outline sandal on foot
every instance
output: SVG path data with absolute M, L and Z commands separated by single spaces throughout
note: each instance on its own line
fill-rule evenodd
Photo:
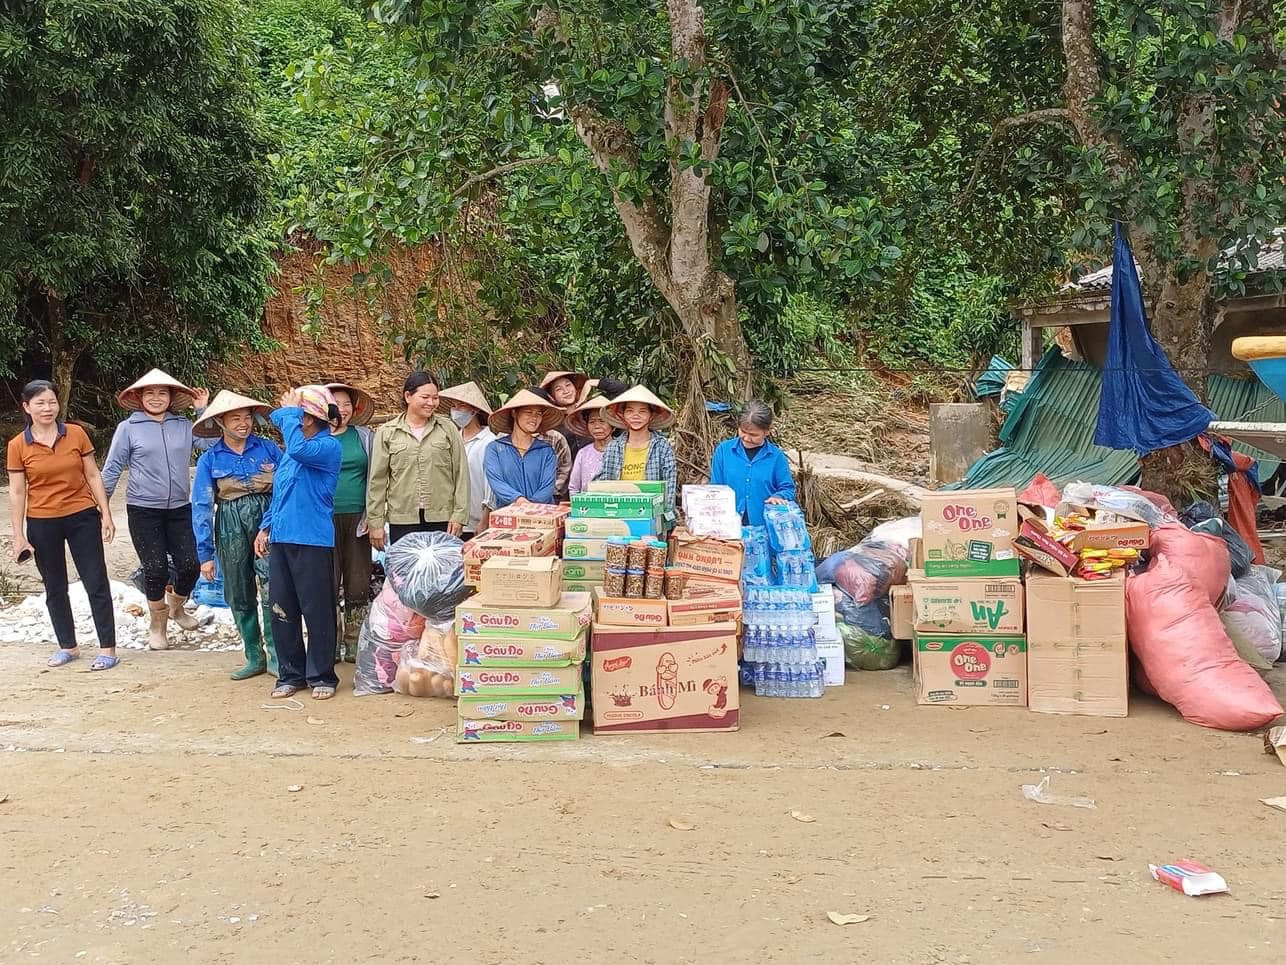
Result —
M 292 697 L 302 689 L 291 685 L 279 684 L 271 693 L 271 699 L 284 699 Z
M 328 700 L 335 696 L 336 691 L 335 687 L 323 686 L 312 687 L 312 698 L 316 700 Z
M 94 660 L 90 668 L 91 671 L 100 671 L 114 669 L 120 662 L 120 658 L 104 654 L 100 654 Z
M 60 667 L 79 658 L 79 653 L 72 649 L 61 649 L 48 659 L 47 666 L 52 668 L 56 667 Z

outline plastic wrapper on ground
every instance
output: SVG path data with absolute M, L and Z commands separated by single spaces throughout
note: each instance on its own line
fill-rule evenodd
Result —
M 1231 581 L 1220 615 L 1225 628 L 1241 656 L 1256 669 L 1266 670 L 1281 657 L 1283 643 L 1281 614 L 1274 587 L 1281 572 L 1266 566 L 1252 566 L 1242 579 Z
M 888 542 L 900 544 L 906 551 L 904 555 L 909 559 L 910 553 L 910 540 L 922 538 L 923 531 L 921 519 L 919 515 L 884 522 L 875 527 L 865 538 L 862 542 Z M 854 551 L 859 547 L 855 546 Z
M 1229 556 L 1231 574 L 1234 579 L 1240 579 L 1248 573 L 1253 562 L 1253 554 L 1245 540 L 1234 528 L 1221 518 L 1216 516 L 1197 523 L 1191 526 L 1193 531 L 1219 537 L 1225 542 Z
M 833 554 L 816 567 L 816 578 L 819 584 L 831 583 L 840 589 L 860 605 L 887 597 L 890 587 L 905 582 L 907 567 L 907 549 L 901 543 L 867 539 L 852 549 Z
M 1210 603 L 1217 606 L 1225 592 L 1231 571 L 1227 544 L 1219 536 L 1193 531 L 1178 523 L 1169 523 L 1152 531 L 1150 551 L 1152 556 L 1164 556 L 1191 580 L 1195 586 L 1201 589 Z
M 372 604 L 359 634 L 359 646 L 354 678 L 354 693 L 359 696 L 392 692 L 405 645 L 420 640 L 425 628 L 425 619 L 400 600 L 390 581 L 386 581 L 385 586 Z
M 1141 491 L 1110 486 L 1078 482 L 1068 483 L 1063 492 L 1063 502 L 1086 507 L 1144 522 L 1154 528 L 1175 520 L 1174 514 L 1158 506 L 1156 502 Z
M 870 634 L 859 628 L 839 621 L 837 626 L 843 646 L 846 666 L 852 669 L 866 671 L 884 671 L 896 668 L 900 661 L 901 651 L 901 643 L 884 636 Z
M 459 538 L 438 532 L 408 534 L 388 548 L 386 556 L 386 585 L 391 583 L 402 603 L 431 622 L 445 622 L 453 619 L 456 606 L 471 594 L 470 588 L 464 585 L 462 543 Z
M 394 677 L 393 691 L 415 697 L 432 697 L 449 698 L 455 695 L 455 670 L 458 648 L 453 621 L 438 623 L 427 623 L 417 641 L 404 643 Z

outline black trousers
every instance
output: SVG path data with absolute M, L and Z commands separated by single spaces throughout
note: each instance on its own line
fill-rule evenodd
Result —
M 272 617 L 272 633 L 279 664 L 278 684 L 300 688 L 321 686 L 338 687 L 338 679 L 334 668 L 336 652 L 336 590 L 334 580 L 333 548 L 328 547 L 272 542 L 269 557 L 269 598 Z M 305 625 L 308 633 L 307 647 L 304 638 Z
M 33 548 L 37 567 L 44 583 L 47 607 L 59 647 L 64 650 L 76 647 L 75 625 L 69 598 L 66 550 L 70 550 L 89 600 L 100 648 L 109 649 L 116 647 L 114 615 L 102 539 L 102 522 L 98 508 L 91 508 L 68 516 L 52 518 L 26 518 L 27 538 Z
M 448 524 L 446 521 L 432 522 L 425 521 L 423 511 L 420 511 L 420 522 L 412 524 L 388 524 L 388 546 L 396 542 L 404 536 L 411 533 L 424 532 L 446 532 Z
M 128 529 L 143 571 L 146 598 L 153 603 L 164 599 L 167 586 L 170 582 L 170 563 L 172 559 L 175 574 L 174 593 L 183 598 L 190 596 L 199 574 L 199 563 L 192 520 L 191 505 L 170 509 L 159 509 L 127 505 Z

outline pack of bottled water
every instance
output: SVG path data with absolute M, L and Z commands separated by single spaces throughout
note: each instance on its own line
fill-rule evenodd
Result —
M 819 660 L 816 645 L 811 594 L 805 589 L 787 586 L 746 587 L 743 605 L 745 675 L 760 696 L 792 697 L 821 697 L 824 691 L 824 662 Z

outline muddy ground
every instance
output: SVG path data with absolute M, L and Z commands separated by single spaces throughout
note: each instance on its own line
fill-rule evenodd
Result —
M 98 962 L 733 962 L 1083 962 L 1110 952 L 1123 961 L 1281 961 L 1286 938 L 1286 815 L 1258 802 L 1286 792 L 1286 767 L 1262 752 L 1260 737 L 1197 729 L 1154 701 L 1139 698 L 1127 719 L 1058 718 L 1012 710 L 917 708 L 906 670 L 850 676 L 817 702 L 745 698 L 741 733 L 584 738 L 572 744 L 457 746 L 450 702 L 392 696 L 353 698 L 346 685 L 331 703 L 306 700 L 295 710 L 268 701 L 268 679 L 231 683 L 234 655 L 134 652 L 112 673 L 88 673 L 86 662 L 46 671 L 43 648 L 0 647 L 0 922 L 0 961 Z M 1150 880 L 1147 863 L 1185 857 L 1203 860 L 1226 875 L 1232 894 L 1187 899 Z M 1092 797 L 1094 810 L 1034 804 L 1019 789 L 1048 773 L 1056 792 Z M 833 926 L 827 911 L 870 916 L 860 924 Z

